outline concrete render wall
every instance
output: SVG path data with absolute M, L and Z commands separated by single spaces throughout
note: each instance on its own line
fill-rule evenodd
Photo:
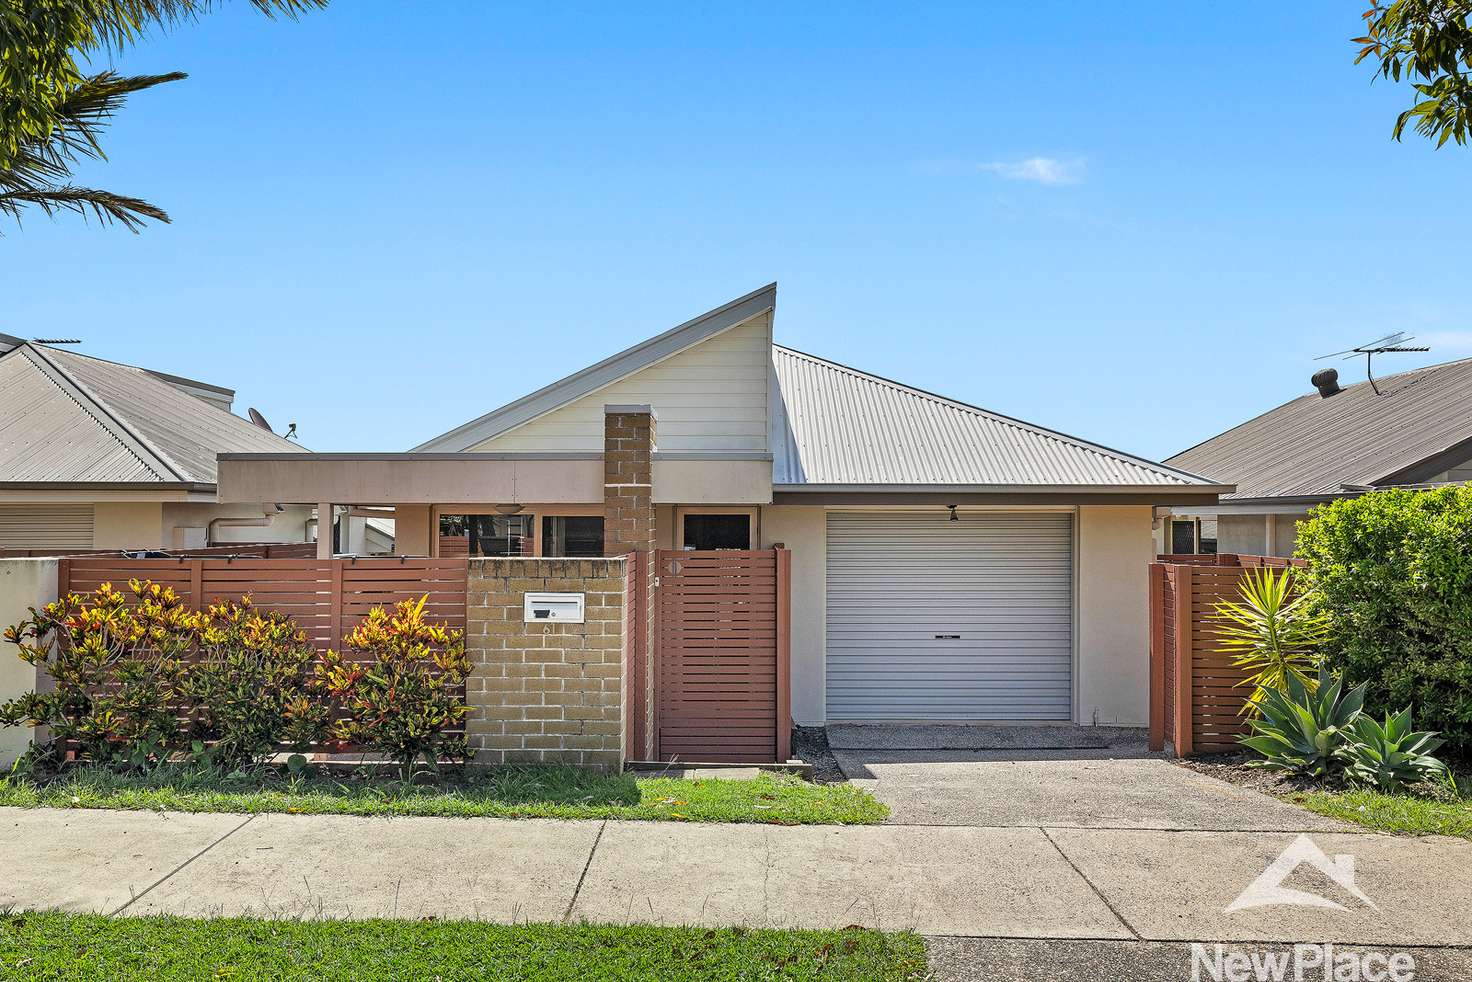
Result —
M 469 565 L 466 642 L 473 669 L 467 683 L 467 700 L 471 707 L 466 729 L 472 746 L 477 749 L 476 763 L 555 762 L 614 769 L 622 765 L 625 728 L 623 690 L 626 618 L 626 575 L 624 559 L 566 559 L 501 558 L 472 560 Z M 585 623 L 524 623 L 523 597 L 528 591 L 585 593 Z
M 1078 510 L 1077 545 L 1077 654 L 1075 678 L 1075 722 L 1147 726 L 1149 715 L 1149 619 L 1148 564 L 1154 559 L 1151 506 L 1081 506 Z
M 1271 516 L 1260 514 L 1221 515 L 1218 520 L 1218 552 L 1248 555 L 1264 555 L 1291 557 L 1296 549 L 1298 523 L 1307 517 L 1301 514 L 1278 514 Z
M 39 607 L 57 598 L 57 561 L 53 559 L 0 559 L 0 630 L 17 623 L 28 615 L 28 607 Z M 36 670 L 18 657 L 14 646 L 0 639 L 0 703 L 34 690 L 36 685 Z M 30 745 L 32 733 L 28 727 L 0 728 L 0 768 L 8 768 Z
M 781 543 L 790 550 L 792 558 L 790 640 L 791 706 L 794 724 L 808 726 L 823 725 L 826 719 L 825 697 L 826 675 L 826 509 L 814 506 L 770 506 L 762 509 L 760 525 L 763 549 Z
M 1075 722 L 1086 724 L 1093 722 L 1144 725 L 1148 722 L 1149 623 L 1147 566 L 1154 556 L 1151 506 L 1079 506 L 1078 511 L 1078 582 Z M 791 675 L 793 719 L 799 725 L 823 725 L 826 720 L 826 509 L 822 506 L 776 506 L 761 509 L 762 547 L 783 543 L 792 551 Z

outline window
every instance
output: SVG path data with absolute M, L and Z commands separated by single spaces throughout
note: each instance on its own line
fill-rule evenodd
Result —
M 1199 551 L 1203 554 L 1216 555 L 1218 550 L 1217 541 L 1217 522 L 1213 519 L 1201 519 L 1199 533 Z
M 1174 520 L 1171 524 L 1171 535 L 1170 552 L 1174 554 L 1192 554 L 1196 553 L 1195 536 L 1195 522 L 1188 520 Z
M 683 544 L 685 548 L 702 550 L 719 549 L 738 549 L 745 550 L 751 548 L 751 514 L 686 514 L 683 521 Z
M 543 516 L 541 524 L 541 555 L 551 557 L 600 557 L 604 555 L 604 519 L 600 516 Z
M 532 515 L 473 514 L 469 515 L 441 515 L 440 521 L 439 555 L 444 556 L 517 556 L 530 555 L 532 548 Z

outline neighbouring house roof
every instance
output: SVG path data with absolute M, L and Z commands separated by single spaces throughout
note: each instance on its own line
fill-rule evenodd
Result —
M 774 344 L 773 361 L 780 398 L 774 401 L 774 486 L 907 486 L 930 485 L 993 487 L 1075 486 L 1080 487 L 1210 487 L 1212 482 L 1185 471 L 1139 458 Z
M 776 284 L 772 283 L 690 320 L 415 447 L 412 452 L 461 452 L 580 398 L 741 324 L 775 307 Z
M 1168 459 L 1168 463 L 1238 485 L 1236 493 L 1222 496 L 1223 502 L 1276 498 L 1325 498 L 1367 488 L 1424 482 L 1472 457 L 1472 358 L 1392 375 L 1378 380 L 1379 395 L 1368 382 L 1353 384 L 1326 398 L 1315 392 L 1297 398 Z
M 23 341 L 0 354 L 0 486 L 83 485 L 87 484 L 210 487 L 216 482 L 216 454 L 220 452 L 303 452 L 302 448 L 231 413 L 202 396 L 191 395 L 159 373 Z M 224 394 L 231 390 L 180 380 Z

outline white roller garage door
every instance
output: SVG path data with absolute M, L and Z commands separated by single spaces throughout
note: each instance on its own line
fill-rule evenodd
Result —
M 964 512 L 952 523 L 943 509 L 923 512 L 830 512 L 827 519 L 827 578 L 826 707 L 829 720 L 933 719 L 938 720 L 1069 720 L 1072 708 L 1073 516 L 1069 513 Z

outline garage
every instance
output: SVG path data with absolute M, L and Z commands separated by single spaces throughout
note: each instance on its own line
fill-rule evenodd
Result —
M 936 508 L 912 512 L 828 512 L 827 519 L 826 711 L 828 720 L 965 720 L 1064 721 L 1072 719 L 1074 515 L 1070 512 L 956 512 Z

